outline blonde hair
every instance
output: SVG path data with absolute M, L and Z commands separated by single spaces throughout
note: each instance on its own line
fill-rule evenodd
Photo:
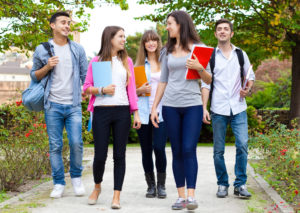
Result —
M 145 58 L 148 57 L 147 51 L 145 47 L 145 43 L 151 40 L 157 41 L 157 48 L 155 52 L 156 57 L 156 61 L 158 62 L 160 54 L 161 47 L 162 45 L 160 36 L 153 30 L 148 30 L 146 31 L 145 31 L 141 39 L 136 61 L 135 65 L 137 66 L 141 66 L 145 64 Z

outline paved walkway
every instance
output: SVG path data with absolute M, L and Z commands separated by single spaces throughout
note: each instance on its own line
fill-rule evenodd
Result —
M 127 166 L 125 179 L 121 196 L 121 203 L 122 209 L 118 212 L 127 213 L 160 213 L 173 212 L 170 207 L 177 197 L 177 193 L 173 176 L 171 162 L 172 158 L 170 148 L 167 148 L 167 157 L 168 161 L 166 186 L 168 195 L 166 199 L 149 198 L 145 198 L 146 185 L 142 168 L 140 148 L 136 147 L 127 149 Z M 87 205 L 87 198 L 93 188 L 93 176 L 90 162 L 85 168 L 83 179 L 87 194 L 83 197 L 75 197 L 71 186 L 69 177 L 66 178 L 67 186 L 63 198 L 59 199 L 53 199 L 49 198 L 50 189 L 49 184 L 47 190 L 40 192 L 33 200 L 36 202 L 45 204 L 45 206 L 36 208 L 32 208 L 32 212 L 39 213 L 72 213 L 115 212 L 117 211 L 110 209 L 110 206 L 113 193 L 113 170 L 112 149 L 109 149 L 109 153 L 104 176 L 104 180 L 102 184 L 102 191 L 97 204 L 93 206 Z M 196 198 L 200 207 L 193 212 L 206 212 L 239 213 L 248 212 L 247 207 L 247 201 L 237 198 L 233 196 L 233 187 L 229 188 L 229 197 L 224 199 L 218 199 L 215 194 L 217 189 L 216 180 L 213 163 L 213 158 L 212 147 L 198 147 L 198 178 L 197 183 Z M 234 178 L 235 147 L 228 146 L 226 150 L 225 158 L 230 178 L 230 184 L 232 185 Z

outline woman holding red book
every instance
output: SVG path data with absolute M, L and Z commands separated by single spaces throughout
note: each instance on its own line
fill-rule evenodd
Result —
M 200 39 L 196 31 L 190 15 L 183 11 L 174 11 L 167 16 L 168 41 L 160 56 L 162 74 L 160 79 L 152 109 L 151 118 L 153 125 L 157 128 L 159 122 L 157 110 L 158 105 L 162 98 L 162 115 L 166 124 L 168 136 L 170 137 L 173 159 L 172 166 L 178 194 L 178 200 L 171 206 L 174 210 L 186 208 L 192 210 L 198 207 L 194 194 L 196 183 L 198 166 L 196 152 L 197 143 L 200 135 L 203 114 L 202 101 L 199 84 L 197 80 L 185 80 L 186 68 L 198 70 L 202 80 L 208 84 L 211 82 L 211 76 L 203 67 L 197 59 L 189 59 L 192 46 L 200 43 Z M 185 192 L 185 184 L 187 188 L 187 200 Z

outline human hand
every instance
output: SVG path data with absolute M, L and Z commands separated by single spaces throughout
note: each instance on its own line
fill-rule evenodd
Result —
M 112 95 L 114 95 L 115 91 L 115 87 L 117 87 L 113 84 L 109 85 L 103 88 L 103 94 Z
M 159 125 L 159 119 L 158 114 L 156 109 L 152 109 L 151 116 L 150 118 L 152 123 L 154 127 L 159 128 L 158 123 Z
M 208 124 L 210 124 L 210 119 L 211 121 L 210 115 L 207 109 L 203 109 L 203 123 Z
M 196 55 L 194 53 L 193 55 L 194 59 L 187 59 L 186 66 L 188 69 L 200 70 L 204 70 L 204 68 L 200 62 L 199 61 Z
M 140 117 L 139 116 L 138 111 L 135 111 L 134 114 L 133 128 L 136 129 L 140 129 L 141 125 Z
M 57 56 L 52 56 L 54 57 L 50 57 L 48 60 L 48 62 L 46 66 L 48 66 L 49 70 L 53 69 L 53 67 L 57 65 L 59 62 L 59 57 Z

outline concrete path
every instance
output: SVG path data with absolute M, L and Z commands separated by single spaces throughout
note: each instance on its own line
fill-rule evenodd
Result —
M 167 148 L 167 157 L 168 161 L 166 186 L 168 195 L 166 199 L 149 198 L 145 198 L 146 185 L 142 168 L 140 147 L 127 149 L 127 166 L 125 179 L 121 196 L 121 203 L 122 209 L 118 212 L 127 213 L 158 213 L 173 212 L 170 207 L 177 197 L 177 193 L 173 176 L 171 164 L 172 157 L 170 148 Z M 109 212 L 116 212 L 116 210 L 109 209 L 113 193 L 113 168 L 112 151 L 110 148 L 104 176 L 104 180 L 102 184 L 102 191 L 97 204 L 93 206 L 87 205 L 87 198 L 93 188 L 93 179 L 91 165 L 86 166 L 83 178 L 87 193 L 85 197 L 75 197 L 68 176 L 67 181 L 67 186 L 63 198 L 59 199 L 52 199 L 48 198 L 50 190 L 39 195 L 45 198 L 37 200 L 39 203 L 44 202 L 45 206 L 37 208 L 33 208 L 31 212 L 42 213 L 78 213 Z M 196 198 L 200 207 L 193 212 L 205 212 L 240 213 L 247 212 L 247 201 L 233 197 L 233 187 L 230 188 L 229 197 L 224 199 L 218 199 L 215 195 L 217 189 L 216 180 L 213 163 L 213 158 L 212 147 L 198 147 L 197 151 L 198 157 L 198 178 L 197 183 Z M 226 147 L 225 157 L 230 179 L 231 186 L 234 180 L 234 171 L 235 147 Z

